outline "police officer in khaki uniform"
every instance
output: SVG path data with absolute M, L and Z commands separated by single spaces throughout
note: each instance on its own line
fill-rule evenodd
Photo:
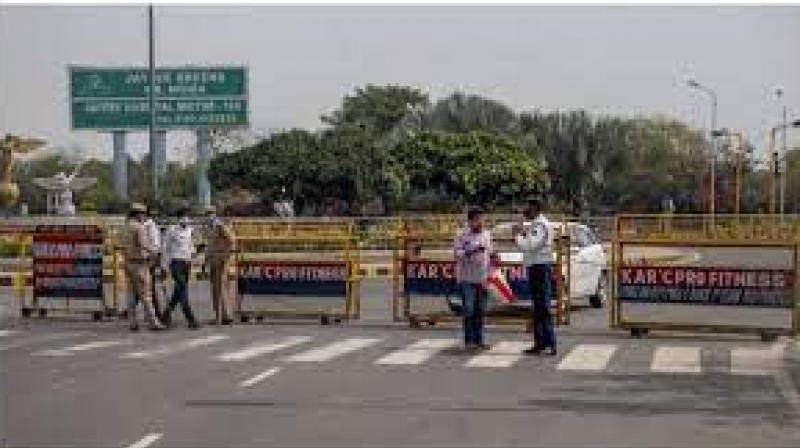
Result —
M 143 304 L 146 319 L 151 330 L 160 330 L 164 329 L 153 309 L 150 272 L 149 267 L 158 251 L 158 247 L 153 247 L 143 224 L 147 209 L 141 204 L 133 203 L 128 216 L 128 221 L 124 233 L 124 243 L 123 252 L 125 260 L 125 273 L 133 296 L 138 298 Z M 133 300 L 129 305 L 128 315 L 131 331 L 139 331 L 137 312 L 137 301 Z
M 215 315 L 215 320 L 210 323 L 229 325 L 234 322 L 230 316 L 231 307 L 229 297 L 228 274 L 233 262 L 233 253 L 235 249 L 235 235 L 231 227 L 217 216 L 214 206 L 206 208 L 207 222 L 206 234 L 207 244 L 207 252 L 206 256 L 208 264 L 212 298 Z

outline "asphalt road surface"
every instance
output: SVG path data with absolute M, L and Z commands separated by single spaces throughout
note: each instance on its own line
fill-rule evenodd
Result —
M 18 319 L 9 290 L 0 290 L 6 312 L 0 332 L 0 445 L 14 447 L 132 447 L 397 446 L 653 446 L 800 447 L 800 348 L 797 341 L 784 338 L 766 344 L 753 337 L 656 333 L 640 340 L 607 328 L 607 309 L 575 309 L 570 327 L 559 327 L 559 352 L 557 357 L 527 357 L 520 353 L 529 343 L 528 335 L 515 328 L 489 327 L 488 340 L 494 347 L 486 353 L 466 353 L 458 346 L 458 327 L 442 325 L 415 330 L 388 322 L 389 294 L 385 284 L 373 282 L 364 286 L 363 322 L 325 326 L 314 323 L 250 324 L 188 331 L 179 317 L 177 327 L 162 333 L 130 333 L 121 321 L 91 322 L 87 317 Z M 199 315 L 208 314 L 204 283 L 192 285 Z

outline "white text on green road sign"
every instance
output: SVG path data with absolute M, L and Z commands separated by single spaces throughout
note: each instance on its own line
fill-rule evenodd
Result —
M 246 126 L 248 121 L 247 72 L 244 67 L 181 67 L 157 69 L 155 73 L 153 91 L 155 99 L 155 126 L 163 128 L 230 126 Z M 71 116 L 73 129 L 128 129 L 145 128 L 149 125 L 150 115 L 149 93 L 150 89 L 149 72 L 143 68 L 114 68 L 70 67 Z

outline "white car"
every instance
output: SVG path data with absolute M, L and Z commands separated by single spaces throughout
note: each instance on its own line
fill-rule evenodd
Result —
M 571 222 L 567 224 L 570 243 L 570 259 L 569 282 L 570 300 L 573 304 L 577 300 L 587 300 L 590 305 L 596 308 L 602 307 L 606 301 L 607 292 L 608 272 L 607 259 L 601 241 L 589 227 L 580 223 Z M 507 245 L 498 249 L 501 260 L 505 263 L 521 263 L 523 258 L 522 253 Z M 503 223 L 496 226 L 492 229 L 494 239 L 510 238 L 514 223 Z M 557 234 L 555 229 L 561 226 L 557 223 L 551 223 L 552 230 Z M 564 271 L 565 281 L 568 274 Z M 522 300 L 527 300 L 530 298 L 518 298 Z

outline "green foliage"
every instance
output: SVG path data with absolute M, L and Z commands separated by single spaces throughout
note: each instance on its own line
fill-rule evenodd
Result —
M 345 96 L 341 107 L 330 114 L 322 117 L 322 122 L 335 127 L 350 125 L 357 125 L 376 130 L 382 133 L 389 131 L 413 108 L 428 106 L 428 95 L 416 88 L 392 85 L 378 86 L 369 84 L 364 88 L 357 88 L 354 94 Z
M 455 133 L 465 133 L 473 131 L 487 131 L 508 134 L 514 134 L 518 126 L 517 114 L 506 105 L 498 101 L 481 97 L 476 95 L 468 95 L 461 92 L 457 92 L 439 101 L 429 110 L 424 115 L 422 122 L 425 129 L 440 130 Z
M 460 203 L 492 204 L 511 200 L 540 190 L 546 177 L 543 167 L 514 141 L 502 135 L 479 131 L 467 133 L 450 133 L 439 131 L 427 131 L 411 136 L 396 146 L 392 152 L 390 163 L 395 192 L 401 198 L 407 200 L 412 193 L 424 195 L 437 192 Z
M 614 117 L 593 117 L 582 111 L 565 113 L 540 113 L 522 114 L 520 122 L 521 132 L 536 139 L 543 151 L 552 180 L 550 195 L 570 205 L 576 211 L 597 212 L 598 204 L 613 210 L 644 211 L 658 211 L 664 198 L 670 197 L 684 210 L 696 209 L 695 192 L 705 167 L 703 152 L 707 144 L 700 133 L 676 121 L 657 117 L 649 118 L 625 119 Z
M 551 112 L 533 111 L 518 113 L 498 100 L 457 92 L 430 104 L 428 94 L 414 87 L 366 85 L 343 97 L 341 105 L 321 120 L 326 126 L 319 130 L 289 129 L 255 141 L 249 133 L 233 130 L 214 133 L 213 144 L 218 155 L 211 162 L 210 175 L 216 201 L 240 213 L 270 213 L 273 200 L 293 199 L 297 211 L 306 214 L 339 214 L 392 213 L 405 210 L 441 212 L 461 210 L 465 203 L 480 203 L 505 211 L 518 199 L 535 192 L 545 192 L 552 204 L 568 212 L 607 213 L 618 211 L 659 211 L 664 198 L 671 198 L 680 212 L 704 212 L 709 188 L 708 167 L 709 142 L 701 132 L 677 121 L 659 116 L 630 118 L 592 115 L 584 111 Z M 82 212 L 119 213 L 128 207 L 113 192 L 111 163 L 92 161 L 81 168 L 81 175 L 98 178 L 97 185 L 75 199 Z M 21 202 L 28 203 L 32 214 L 45 212 L 45 196 L 31 183 L 34 177 L 48 177 L 60 171 L 71 172 L 74 166 L 62 156 L 51 156 L 23 163 L 20 170 Z M 194 167 L 170 164 L 162 185 L 162 207 L 168 213 L 192 203 L 195 193 Z M 717 210 L 731 211 L 736 159 L 729 144 L 723 141 L 717 163 Z M 765 210 L 766 168 L 745 164 L 743 211 Z M 150 158 L 139 161 L 129 161 L 130 196 L 133 201 L 150 202 Z M 788 155 L 787 204 L 800 204 L 800 167 L 800 156 Z
M 330 127 L 315 132 L 298 129 L 278 133 L 236 153 L 220 155 L 212 161 L 211 179 L 217 190 L 245 191 L 258 197 L 263 205 L 287 196 L 306 214 L 323 214 L 327 203 L 345 204 L 345 213 L 361 214 L 377 207 L 387 214 L 406 209 L 425 211 L 459 210 L 464 203 L 481 203 L 505 210 L 514 201 L 533 192 L 546 192 L 552 202 L 572 212 L 659 211 L 663 200 L 670 197 L 681 211 L 697 211 L 703 209 L 703 177 L 707 170 L 706 152 L 708 143 L 701 133 L 677 121 L 659 117 L 638 118 L 598 117 L 582 111 L 562 112 L 529 112 L 518 114 L 500 101 L 457 92 L 431 105 L 426 94 L 412 87 L 368 85 L 343 98 L 342 106 L 321 120 Z M 718 191 L 728 195 L 730 179 L 721 171 Z

